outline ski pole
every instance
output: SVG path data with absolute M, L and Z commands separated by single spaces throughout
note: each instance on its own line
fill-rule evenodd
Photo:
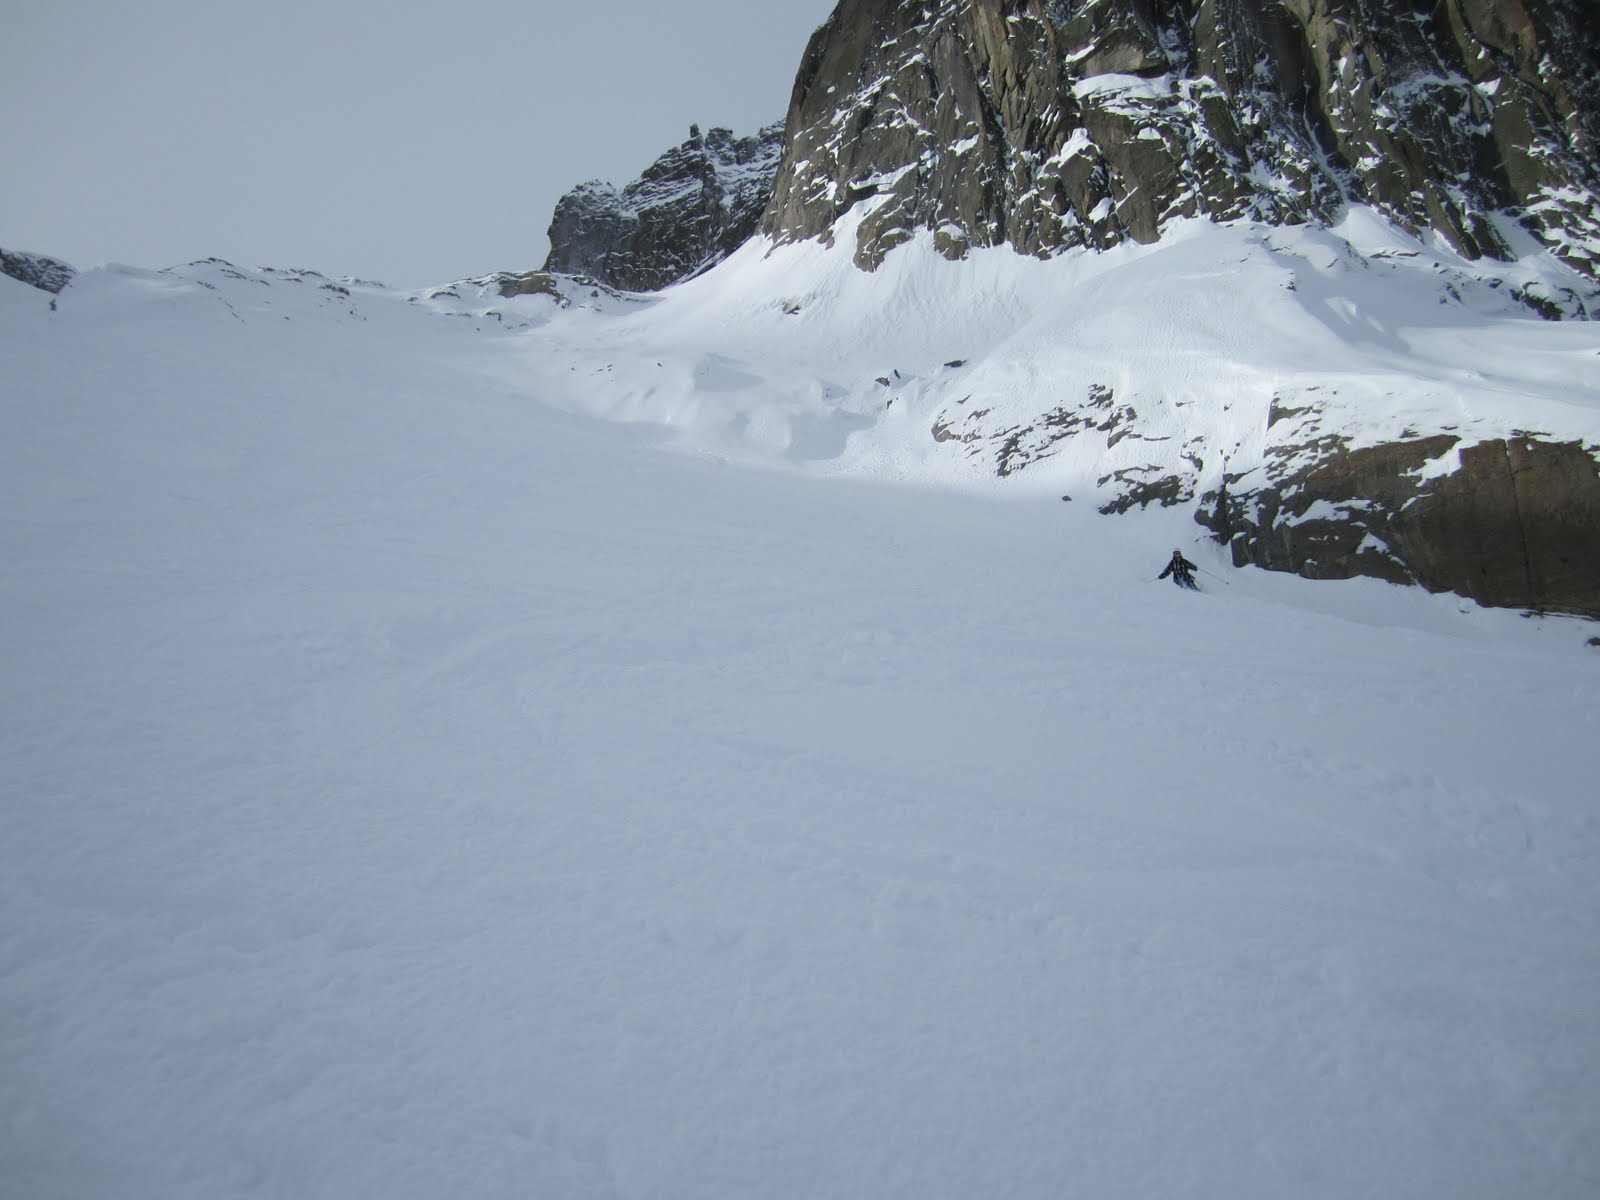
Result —
M 1197 568 L 1205 575 L 1224 584 L 1224 586 L 1231 586 L 1230 582 L 1212 573 L 1201 568 Z

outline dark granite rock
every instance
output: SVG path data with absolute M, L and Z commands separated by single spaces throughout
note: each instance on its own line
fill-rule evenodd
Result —
M 42 255 L 0 249 L 0 273 L 52 294 L 58 294 L 70 283 L 77 273 L 74 268 L 62 261 Z
M 1506 211 L 1581 272 L 1600 277 L 1600 28 L 1590 0 L 1454 0 L 1383 7 L 1352 0 L 843 0 L 808 45 L 792 95 L 783 157 L 762 229 L 778 239 L 832 238 L 839 219 L 860 201 L 870 201 L 857 235 L 857 261 L 869 269 L 918 229 L 931 230 L 944 254 L 1005 242 L 1030 255 L 1154 239 L 1167 222 L 1180 217 L 1298 222 L 1328 220 L 1350 199 L 1372 203 L 1411 230 L 1434 229 L 1469 257 L 1509 253 L 1495 216 Z
M 1364 575 L 1461 594 L 1482 604 L 1600 616 L 1600 472 L 1592 455 L 1579 443 L 1558 443 L 1529 436 L 1485 441 L 1459 450 L 1460 469 L 1424 481 L 1422 466 L 1451 451 L 1460 441 L 1454 434 L 1440 434 L 1347 451 L 1340 445 L 1270 482 L 1247 487 L 1244 476 L 1230 476 L 1225 486 L 1202 497 L 1197 520 L 1230 545 L 1235 563 L 1296 572 L 1312 578 L 1345 578 Z
M 1461 470 L 1442 479 L 1392 521 L 1394 550 L 1409 564 L 1419 582 L 1433 590 L 1453 590 L 1485 604 L 1582 613 L 1600 618 L 1600 471 L 1580 443 L 1551 443 L 1526 436 L 1480 444 L 1461 451 Z
M 1107 515 L 1125 513 L 1135 507 L 1144 508 L 1153 502 L 1163 507 L 1172 507 L 1193 499 L 1192 480 L 1178 474 L 1162 474 L 1155 468 L 1116 471 L 1098 481 L 1101 486 L 1113 481 L 1122 489 L 1113 499 L 1100 506 L 1098 511 Z
M 629 291 L 655 291 L 696 274 L 726 257 L 754 233 L 771 193 L 781 143 L 782 127 L 774 125 L 749 138 L 737 138 L 727 129 L 714 128 L 704 135 L 694 126 L 689 140 L 660 157 L 642 176 L 619 191 L 609 183 L 589 182 L 571 191 L 558 203 L 549 233 L 552 248 L 542 270 L 552 273 L 588 275 L 613 288 Z

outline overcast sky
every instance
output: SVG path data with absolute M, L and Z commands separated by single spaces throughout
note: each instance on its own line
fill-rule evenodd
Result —
M 307 267 L 410 287 L 543 262 L 553 204 L 572 185 L 595 177 L 625 184 L 697 123 L 748 133 L 783 116 L 807 39 L 835 5 L 826 0 L 301 0 L 0 0 L 0 247 L 52 254 L 84 269 L 110 260 L 156 268 L 214 254 L 250 266 Z

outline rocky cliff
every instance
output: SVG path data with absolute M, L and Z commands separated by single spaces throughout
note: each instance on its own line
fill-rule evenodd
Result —
M 75 269 L 66 263 L 43 255 L 0 249 L 0 273 L 47 292 L 58 294 L 70 283 L 76 274 Z
M 782 127 L 774 124 L 753 137 L 737 138 L 728 129 L 714 128 L 704 135 L 694 126 L 688 141 L 662 155 L 640 178 L 619 190 L 609 183 L 594 181 L 579 186 L 559 201 L 549 231 L 551 251 L 543 270 L 551 273 L 588 276 L 610 287 L 626 291 L 654 291 L 691 276 L 720 261 L 755 233 L 770 196 L 782 142 Z
M 1458 435 L 1417 435 L 1370 447 L 1316 455 L 1285 469 L 1267 469 L 1264 479 L 1243 489 L 1232 475 L 1204 497 L 1195 518 L 1231 547 L 1234 563 L 1297 572 L 1310 578 L 1347 578 L 1364 575 L 1458 593 L 1486 605 L 1600 616 L 1600 478 L 1591 449 L 1578 442 L 1554 442 L 1527 435 L 1463 445 Z M 1445 453 L 1455 455 L 1454 470 L 1430 478 L 1427 465 Z
M 806 49 L 787 118 L 788 141 L 762 228 L 777 239 L 829 238 L 841 215 L 866 200 L 871 210 L 859 230 L 857 260 L 869 269 L 918 229 L 934 230 L 946 254 L 1005 242 L 1030 255 L 1155 239 L 1173 218 L 1195 216 L 1283 223 L 1330 220 L 1347 202 L 1371 203 L 1408 230 L 1434 230 L 1467 256 L 1510 256 L 1511 225 L 1523 227 L 1592 281 L 1600 271 L 1600 28 L 1590 0 L 1424 0 L 1386 5 L 1350 0 L 843 0 Z

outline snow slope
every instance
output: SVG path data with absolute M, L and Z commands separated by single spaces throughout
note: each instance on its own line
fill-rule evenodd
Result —
M 1295 433 L 1302 443 L 1335 432 L 1353 449 L 1419 430 L 1458 432 L 1465 446 L 1526 429 L 1600 449 L 1600 334 L 1594 321 L 1542 321 L 1516 295 L 1575 297 L 1576 277 L 1523 239 L 1529 256 L 1514 263 L 1466 262 L 1439 244 L 1424 244 L 1358 207 L 1335 229 L 1185 222 L 1159 244 L 1070 253 L 1044 263 L 998 247 L 950 264 L 936 253 L 928 236 L 897 250 L 871 275 L 852 266 L 850 227 L 833 247 L 752 242 L 715 271 L 656 297 L 565 310 L 509 344 L 504 378 L 546 401 L 609 417 L 667 425 L 688 445 L 748 461 L 804 464 L 817 471 L 987 487 L 1008 463 L 1010 491 L 1064 492 L 1099 505 L 1117 498 L 1116 472 L 1173 471 L 1186 475 L 1195 494 L 1270 463 L 1272 409 L 1314 413 Z M 1047 416 L 1089 412 L 1097 395 L 1119 416 L 1100 436 L 1062 437 Z
M 102 270 L 81 276 L 61 298 L 0 286 L 0 1175 L 5 1195 L 80 1199 L 813 1196 L 1591 1197 L 1600 1181 L 1600 834 L 1591 759 L 1600 680 L 1587 624 L 1490 611 L 1370 582 L 1323 584 L 1225 569 L 1179 512 L 1106 519 L 1039 493 L 1077 478 L 1074 464 L 999 494 L 739 467 L 730 457 L 949 483 L 989 474 L 891 435 L 897 420 L 921 428 L 942 361 L 1007 327 L 1045 346 L 1032 266 L 961 265 L 977 282 L 954 314 L 914 276 L 899 282 L 923 307 L 885 314 L 862 278 L 745 258 L 663 299 L 410 297 L 300 272 Z M 1570 327 L 1515 324 L 1540 356 L 1497 366 L 1509 389 L 1546 370 L 1581 386 L 1584 348 Z M 805 286 L 797 315 L 730 308 L 762 270 Z M 1197 597 L 1149 581 L 1176 543 L 1209 572 Z M 897 368 L 925 382 L 883 392 L 858 376 Z M 1414 335 L 1436 347 L 1470 340 L 1430 326 Z M 998 355 L 970 368 L 1002 387 Z M 606 425 L 574 409 L 655 422 Z

